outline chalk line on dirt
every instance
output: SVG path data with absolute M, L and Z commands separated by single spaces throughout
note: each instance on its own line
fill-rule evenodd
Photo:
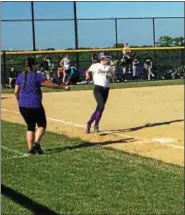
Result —
M 118 133 L 118 131 L 103 131 L 103 133 L 108 134 L 115 134 L 115 135 L 124 137 L 129 138 L 133 138 L 137 140 L 135 141 L 149 142 L 158 143 L 167 146 L 180 149 L 184 149 L 184 146 L 174 145 L 176 144 L 171 144 L 171 142 L 179 142 L 175 139 L 169 138 L 158 138 L 152 139 L 135 136 L 132 136 Z M 61 123 L 68 125 L 72 125 L 72 126 L 81 128 L 85 128 L 86 126 L 79 124 L 67 121 L 66 120 L 53 118 L 47 117 L 47 120 L 53 121 Z M 8 112 L 16 114 L 18 114 L 20 113 L 16 111 L 12 111 L 7 109 L 1 109 L 1 111 Z

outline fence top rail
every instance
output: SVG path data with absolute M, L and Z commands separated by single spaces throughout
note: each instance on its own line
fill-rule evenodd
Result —
M 8 51 L 1 52 L 1 55 L 5 54 L 6 55 L 27 55 L 44 54 L 52 54 L 69 53 L 75 53 L 92 52 L 100 52 L 107 51 L 112 52 L 117 51 L 121 51 L 124 49 L 122 48 L 105 48 L 103 49 L 83 49 L 61 50 L 57 50 L 39 51 L 14 51 L 6 52 Z M 144 51 L 151 50 L 181 50 L 185 49 L 185 46 L 179 46 L 177 47 L 150 47 L 134 48 L 130 48 L 130 50 L 135 51 L 139 51 L 146 50 Z
M 185 17 L 183 16 L 176 17 L 178 16 L 174 17 L 117 17 L 101 18 L 77 18 L 77 20 L 85 20 L 83 21 L 88 20 L 86 21 L 93 20 L 91 21 L 96 20 L 113 20 L 118 19 L 116 20 L 127 19 L 183 19 L 181 18 L 185 19 Z M 43 18 L 38 18 L 40 19 L 35 18 L 34 21 L 74 21 L 74 18 L 51 18 L 47 19 Z M 1 19 L 1 22 L 10 22 L 27 21 L 32 21 L 31 17 L 30 19 Z

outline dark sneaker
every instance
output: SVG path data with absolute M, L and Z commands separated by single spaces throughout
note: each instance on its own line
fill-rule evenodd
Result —
M 99 127 L 98 126 L 94 126 L 94 133 L 98 133 L 99 131 Z
M 90 131 L 91 126 L 87 125 L 86 130 L 85 131 L 87 135 L 88 133 L 89 135 Z
M 35 154 L 36 153 L 35 148 L 34 150 L 32 146 L 31 150 L 30 148 L 27 153 L 30 154 Z
M 43 154 L 43 150 L 41 148 L 40 144 L 35 142 L 35 144 L 34 142 L 32 148 L 39 154 Z

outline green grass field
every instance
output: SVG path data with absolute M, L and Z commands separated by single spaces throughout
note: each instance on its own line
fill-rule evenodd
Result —
M 115 89 L 126 88 L 145 87 L 160 86 L 176 85 L 180 85 L 184 84 L 184 79 L 175 79 L 177 80 L 173 80 L 153 81 L 145 81 L 135 82 L 117 83 L 113 83 L 111 84 L 111 88 Z M 93 89 L 93 85 L 73 85 L 71 89 L 72 91 L 83 90 L 91 90 Z M 59 90 L 48 88 L 43 88 L 43 92 L 53 92 L 60 91 L 61 93 L 61 90 Z M 13 89 L 2 89 L 2 93 L 13 93 Z
M 90 214 L 97 215 L 113 214 L 138 215 L 180 215 L 184 214 L 184 168 L 179 166 L 171 165 L 158 161 L 114 150 L 101 147 L 101 145 L 95 145 L 85 142 L 80 139 L 73 139 L 65 136 L 47 132 L 43 140 L 43 145 L 45 150 L 45 154 L 40 156 L 34 155 L 27 157 L 14 157 L 21 152 L 26 153 L 26 148 L 24 136 L 26 130 L 25 126 L 9 123 L 2 120 L 2 145 L 20 152 L 11 152 L 3 149 L 2 150 L 2 215 L 28 215 L 32 214 L 43 215 L 71 214 L 72 215 L 82 214 L 86 215 Z

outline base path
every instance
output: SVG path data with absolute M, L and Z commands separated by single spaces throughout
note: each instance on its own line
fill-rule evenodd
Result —
M 180 85 L 178 86 L 152 87 L 124 89 L 115 89 L 110 91 L 110 95 L 101 121 L 100 128 L 101 132 L 98 134 L 84 134 L 84 127 L 92 112 L 95 110 L 96 104 L 94 100 L 92 91 L 78 91 L 50 93 L 45 93 L 43 103 L 47 114 L 48 122 L 48 126 L 47 130 L 73 137 L 79 137 L 84 140 L 94 143 L 99 143 L 106 147 L 110 147 L 132 153 L 161 160 L 165 162 L 172 163 L 180 165 L 184 165 L 184 86 Z M 2 120 L 18 123 L 25 123 L 18 112 L 17 103 L 13 95 L 5 94 L 1 96 Z

